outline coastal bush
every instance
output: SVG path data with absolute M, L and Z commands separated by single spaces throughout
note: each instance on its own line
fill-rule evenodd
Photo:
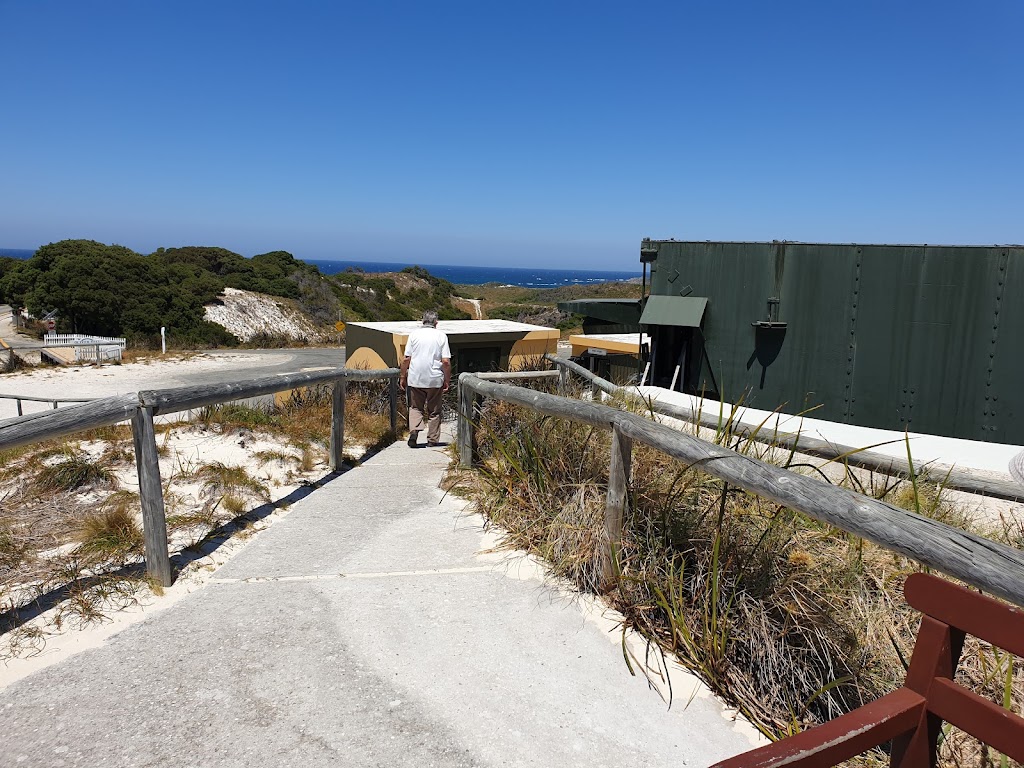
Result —
M 0 281 L 0 295 L 14 306 L 24 306 L 36 316 L 55 310 L 58 331 L 125 337 L 132 344 L 152 349 L 160 347 L 160 327 L 166 328 L 168 344 L 176 348 L 235 346 L 239 341 L 222 327 L 204 320 L 204 305 L 217 302 L 226 287 L 303 300 L 323 314 L 324 290 L 315 286 L 322 280 L 318 269 L 280 250 L 247 258 L 222 248 L 202 247 L 161 248 L 146 257 L 122 246 L 104 244 L 88 240 L 67 240 L 42 246 L 27 260 L 4 264 Z

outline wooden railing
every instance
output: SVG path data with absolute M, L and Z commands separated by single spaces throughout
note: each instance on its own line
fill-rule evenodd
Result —
M 1024 607 L 1024 552 L 849 490 L 792 472 L 680 432 L 647 418 L 601 404 L 562 397 L 482 379 L 469 373 L 460 376 L 457 440 L 460 464 L 467 468 L 475 463 L 476 400 L 483 396 L 522 406 L 541 414 L 611 430 L 610 468 L 604 523 L 610 547 L 604 575 L 606 585 L 611 583 L 616 571 L 610 554 L 618 551 L 629 483 L 633 441 L 641 442 L 721 480 L 819 520 Z
M 232 383 L 204 385 L 145 391 L 96 400 L 87 403 L 0 421 L 0 450 L 73 434 L 126 421 L 131 421 L 140 491 L 147 573 L 167 587 L 173 582 L 168 549 L 168 537 L 153 417 L 325 383 L 333 383 L 332 420 L 329 455 L 330 470 L 335 471 L 341 467 L 344 435 L 345 394 L 347 381 L 389 380 L 390 426 L 393 437 L 397 431 L 398 369 L 366 370 L 339 368 L 333 370 L 250 379 Z
M 52 404 L 52 408 L 56 411 L 59 403 L 80 403 L 91 402 L 97 398 L 41 398 L 22 395 L 12 395 L 0 394 L 0 399 L 16 400 L 18 416 L 23 416 L 23 401 L 28 402 L 42 402 Z
M 733 435 L 771 444 L 788 450 L 841 462 L 848 465 L 892 476 L 908 476 L 914 474 L 942 484 L 945 488 L 979 494 L 1011 501 L 1024 501 L 1024 488 L 1010 480 L 980 476 L 968 470 L 953 467 L 941 470 L 930 467 L 911 467 L 910 460 L 816 438 L 800 433 L 791 433 L 774 430 L 768 425 L 760 429 L 733 420 L 729 428 Z M 709 409 L 695 411 L 685 407 L 655 400 L 648 401 L 631 388 L 618 386 L 571 361 L 548 354 L 544 357 L 564 371 L 570 371 L 587 380 L 595 390 L 611 394 L 620 394 L 642 401 L 644 407 L 657 413 L 710 429 L 718 429 L 721 425 L 716 401 L 709 401 Z

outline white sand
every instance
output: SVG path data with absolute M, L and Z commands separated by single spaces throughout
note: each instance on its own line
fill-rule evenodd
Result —
M 218 463 L 228 466 L 244 466 L 251 476 L 265 485 L 272 503 L 277 501 L 327 473 L 324 453 L 309 472 L 300 471 L 300 451 L 283 440 L 246 430 L 224 433 L 220 426 L 184 423 L 156 438 L 167 449 L 160 459 L 161 478 L 168 489 L 164 499 L 168 516 L 194 513 L 218 504 L 220 494 L 190 474 L 200 466 Z M 146 363 L 37 369 L 0 376 L 0 394 L 95 398 L 135 392 L 139 390 L 184 385 L 195 372 L 223 372 L 229 381 L 231 372 L 243 369 L 251 375 L 262 367 L 279 365 L 293 356 L 285 350 L 279 354 L 243 352 L 213 355 L 177 356 Z M 28 623 L 44 631 L 46 643 L 40 653 L 7 660 L 0 667 L 0 690 L 31 673 L 81 651 L 99 645 L 116 632 L 172 604 L 188 593 L 203 586 L 212 572 L 235 553 L 253 532 L 266 528 L 288 513 L 286 508 L 277 508 L 241 533 L 203 546 L 204 556 L 188 564 L 161 597 L 142 587 L 138 595 L 140 605 L 124 610 L 112 611 L 103 622 L 79 629 L 66 624 L 60 631 L 52 626 L 53 609 Z M 170 545 L 172 554 L 205 535 L 207 528 L 199 526 L 172 534 Z M 115 472 L 120 489 L 138 493 L 138 481 L 133 462 L 118 466 Z M 86 488 L 75 500 L 94 508 L 112 491 Z M 79 445 L 92 458 L 98 457 L 107 445 L 94 442 Z M 13 400 L 0 400 L 0 417 L 17 416 Z M 266 502 L 253 494 L 242 494 L 248 511 Z M 23 402 L 25 414 L 51 408 L 48 404 Z M 263 451 L 284 454 L 293 458 L 263 460 L 256 456 Z M 363 446 L 345 445 L 348 457 L 363 454 Z M 220 524 L 232 515 L 215 508 Z M 51 556 L 67 548 L 53 549 Z

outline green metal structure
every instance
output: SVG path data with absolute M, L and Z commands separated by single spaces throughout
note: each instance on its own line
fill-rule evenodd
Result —
M 795 413 L 817 405 L 813 417 L 867 426 L 1014 444 L 1024 443 L 1024 246 L 967 246 L 814 244 L 790 242 L 691 242 L 643 240 L 640 260 L 651 268 L 651 291 L 639 322 L 651 336 L 651 383 L 667 387 L 676 376 L 676 389 L 764 409 Z

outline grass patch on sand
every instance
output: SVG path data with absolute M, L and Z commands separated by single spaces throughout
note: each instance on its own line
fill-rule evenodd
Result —
M 39 491 L 73 491 L 84 486 L 101 484 L 116 487 L 116 478 L 105 463 L 92 460 L 84 454 L 66 448 L 60 461 L 40 467 L 33 482 Z
M 106 499 L 97 511 L 89 514 L 83 519 L 79 533 L 79 551 L 98 558 L 106 562 L 118 561 L 124 562 L 142 555 L 143 549 L 143 533 L 138 521 L 137 512 L 140 503 L 137 494 L 119 491 Z

